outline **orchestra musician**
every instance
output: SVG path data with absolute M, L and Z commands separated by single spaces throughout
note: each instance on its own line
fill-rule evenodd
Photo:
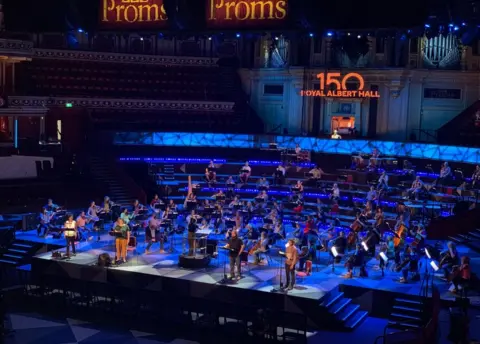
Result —
M 128 208 L 124 208 L 120 216 L 120 218 L 122 218 L 125 224 L 129 225 L 131 220 L 135 217 L 134 216 L 133 214 L 129 214 Z
M 286 290 L 292 290 L 296 283 L 296 278 L 295 267 L 298 261 L 298 251 L 295 245 L 295 239 L 289 239 L 286 249 L 285 256 L 286 256 L 285 263 L 286 282 L 285 286 Z
M 174 201 L 175 200 L 171 199 L 170 200 L 168 204 L 169 209 L 170 208 L 172 212 L 176 212 L 177 208 L 177 206 Z
M 135 200 L 133 203 L 133 215 L 136 216 L 140 215 L 141 212 L 147 210 L 147 208 L 138 201 L 140 200 Z
M 472 188 L 474 188 L 480 185 L 480 165 L 476 165 L 475 171 L 473 172 L 472 177 Z
M 416 252 L 416 248 L 410 247 L 406 253 L 404 260 L 401 264 L 402 276 L 399 281 L 401 283 L 406 283 L 408 280 L 408 275 L 410 271 L 413 274 L 412 279 L 413 281 L 419 280 L 420 277 L 418 271 L 418 262 L 419 258 Z
M 377 198 L 377 192 L 374 187 L 375 186 L 370 186 L 370 188 L 368 192 L 367 191 L 366 200 L 368 202 L 372 202 L 372 205 L 374 202 Z
M 420 176 L 416 176 L 415 180 L 412 183 L 411 188 L 407 190 L 407 194 L 406 199 L 410 199 L 413 198 L 417 201 L 418 201 L 420 192 L 421 192 L 424 186 L 424 184 L 422 180 L 421 181 Z
M 381 207 L 377 207 L 375 212 L 374 221 L 375 219 L 374 226 L 377 230 L 381 230 L 383 228 L 384 224 L 384 215 L 383 211 Z
M 240 175 L 239 180 L 240 178 L 241 183 L 246 184 L 251 175 L 251 167 L 249 166 L 249 162 L 247 161 L 240 171 Z
M 283 185 L 285 181 L 286 171 L 285 167 L 279 164 L 275 171 L 273 177 L 274 177 L 273 182 L 274 180 L 274 185 Z
M 90 222 L 89 221 L 85 213 L 85 211 L 82 211 L 78 216 L 75 221 L 76 221 L 77 231 L 79 236 L 79 240 L 91 240 L 94 238 L 91 236 L 86 237 L 86 234 L 87 236 L 89 231 L 86 225 Z
M 378 182 L 377 187 L 377 191 L 380 192 L 387 191 L 388 189 L 388 184 L 389 178 L 386 172 L 387 171 L 383 171 L 380 176 Z
M 347 269 L 347 272 L 344 277 L 347 278 L 352 278 L 353 276 L 353 272 L 352 272 L 354 267 L 360 267 L 360 277 L 368 277 L 368 274 L 366 270 L 365 263 L 365 251 L 360 244 L 357 244 L 355 253 L 351 256 L 349 258 L 346 262 L 345 265 Z
M 150 203 L 150 209 L 155 212 L 158 212 L 159 210 L 158 205 L 162 204 L 164 202 L 159 198 L 158 194 L 155 194 L 151 202 Z
M 195 209 L 197 206 L 197 200 L 196 196 L 193 192 L 189 192 L 187 195 L 187 196 L 184 203 L 184 208 L 190 210 Z
M 313 261 L 316 255 L 316 250 L 315 246 L 312 241 L 311 245 L 302 247 L 299 256 L 299 271 L 304 271 L 305 267 L 305 263 L 308 261 Z M 307 274 L 311 273 L 311 265 L 310 268 L 307 264 Z
M 254 264 L 259 264 L 260 262 L 260 255 L 261 253 L 265 253 L 268 249 L 269 245 L 269 240 L 266 234 L 267 233 L 263 231 L 257 244 L 257 245 L 254 246 L 253 250 L 254 260 Z
M 230 279 L 233 280 L 235 279 L 235 266 L 237 269 L 237 274 L 236 278 L 238 281 L 241 277 L 241 263 L 240 258 L 243 251 L 245 247 L 243 241 L 239 238 L 236 230 L 232 230 L 231 236 L 227 243 L 225 247 L 230 250 L 229 254 L 230 268 Z
M 434 184 L 437 186 L 441 186 L 444 185 L 451 176 L 451 169 L 448 163 L 449 162 L 444 162 L 440 170 L 439 177 L 435 182 Z
M 304 187 L 302 181 L 298 180 L 297 181 L 293 188 L 292 189 L 294 193 L 298 195 L 299 194 L 303 193 L 304 189 Z
M 440 268 L 444 270 L 444 279 L 448 279 L 450 272 L 454 266 L 458 266 L 460 265 L 460 261 L 456 246 L 453 242 L 451 242 L 451 241 L 447 243 L 447 250 L 441 253 L 442 258 L 439 263 Z
M 336 139 L 334 140 L 342 139 L 341 135 L 338 134 L 338 130 L 336 128 L 333 132 L 332 136 L 331 134 L 331 139 Z
M 314 168 L 309 171 L 310 177 L 310 179 L 316 181 L 320 180 L 323 174 L 325 174 L 322 169 L 317 166 L 314 167 Z
M 453 293 L 457 293 L 457 292 L 461 286 L 463 291 L 468 284 L 470 282 L 471 276 L 470 257 L 464 255 L 461 259 L 461 263 L 460 267 L 455 268 L 453 273 L 452 282 L 454 284 L 454 288 L 452 291 Z
M 37 235 L 39 236 L 43 236 L 43 237 L 47 236 L 50 230 L 51 226 L 51 222 L 53 215 L 53 213 L 48 211 L 46 207 L 43 207 L 41 212 L 39 216 L 39 223 L 37 227 Z
M 233 187 L 235 186 L 235 182 L 233 178 L 233 176 L 229 176 L 226 181 L 226 186 L 229 187 Z
M 372 152 L 372 154 L 369 160 L 369 163 L 367 167 L 369 170 L 373 170 L 376 169 L 378 164 L 377 163 L 380 156 L 380 153 L 377 148 L 374 148 Z
M 331 250 L 332 247 L 335 247 L 338 254 L 338 256 L 333 258 L 336 260 L 334 261 L 338 263 L 340 262 L 343 255 L 345 254 L 347 246 L 347 238 L 345 237 L 345 233 L 341 230 L 338 237 L 336 238 L 331 240 L 328 244 L 329 249 L 330 251 L 330 255 L 332 255 L 333 257 Z
M 338 201 L 340 198 L 340 190 L 337 183 L 334 183 L 333 186 L 332 190 L 329 196 L 329 198 L 333 201 Z
M 388 237 L 387 235 L 385 242 L 383 243 L 380 251 L 385 253 L 385 254 L 389 260 L 394 259 L 395 255 L 395 249 L 394 245 L 393 238 L 390 234 Z M 380 256 L 379 258 L 380 262 L 379 267 L 383 270 L 385 266 L 385 262 Z
M 94 223 L 94 226 L 96 226 L 96 224 L 99 220 L 99 214 L 101 210 L 101 208 L 95 204 L 95 201 L 91 201 L 90 204 L 90 205 L 87 211 L 87 217 L 89 220 L 90 221 Z
M 116 223 L 113 229 L 115 233 L 119 233 L 115 241 L 116 250 L 116 254 L 115 261 L 123 261 L 123 263 L 127 263 L 127 247 L 130 240 L 130 229 L 128 225 L 124 223 L 123 219 L 118 218 Z
M 297 158 L 298 159 L 301 152 L 301 148 L 299 144 L 296 144 L 295 150 L 295 154 Z
M 268 181 L 264 176 L 257 181 L 257 188 L 260 189 L 264 189 L 268 190 L 269 188 L 269 183 Z
M 192 217 L 189 221 L 188 224 L 188 232 L 187 237 L 189 249 L 188 254 L 189 256 L 193 256 L 195 252 L 196 233 L 197 227 L 197 222 L 196 218 Z
M 114 203 L 110 200 L 109 196 L 105 196 L 104 199 L 102 206 L 102 208 L 100 212 L 106 220 L 111 221 L 112 215 L 112 208 L 114 205 Z
M 213 161 L 214 160 L 210 160 L 208 167 L 206 169 L 205 174 L 206 180 L 208 184 L 216 183 L 216 167 Z
M 268 195 L 266 191 L 265 190 L 261 190 L 255 198 L 255 202 L 259 205 L 263 207 L 267 206 L 266 205 L 266 201 L 268 200 Z
M 418 250 L 424 247 L 426 236 L 426 231 L 423 225 L 419 224 L 410 232 L 414 239 L 412 243 L 412 247 L 414 247 Z
M 57 210 L 61 207 L 54 203 L 52 199 L 48 199 L 47 201 L 47 205 L 43 207 L 49 212 L 55 213 Z
M 67 246 L 66 247 L 66 256 L 70 258 L 70 247 L 71 245 L 72 255 L 75 256 L 76 255 L 75 240 L 76 240 L 77 232 L 76 222 L 74 221 L 73 216 L 73 215 L 68 213 L 66 222 L 64 224 L 64 234 L 66 241 Z
M 396 248 L 400 248 L 404 244 L 404 240 L 406 235 L 407 229 L 406 223 L 404 221 L 404 215 L 402 214 L 400 215 L 399 215 L 396 223 L 394 229 L 394 236 L 395 234 L 394 240 L 394 244 Z

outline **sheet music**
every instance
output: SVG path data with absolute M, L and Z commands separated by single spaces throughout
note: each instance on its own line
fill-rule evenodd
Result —
M 207 236 L 212 233 L 212 230 L 208 229 L 199 229 L 201 230 L 197 230 L 196 233 L 196 234 L 203 235 L 207 235 Z

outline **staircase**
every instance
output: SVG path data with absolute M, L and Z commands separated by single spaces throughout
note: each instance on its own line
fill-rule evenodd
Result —
M 438 131 L 438 140 L 444 144 L 459 145 L 471 145 L 478 146 L 479 144 L 478 138 L 480 137 L 480 128 L 475 120 L 476 116 L 476 112 L 480 110 L 480 100 L 477 100 L 471 105 L 451 120 L 441 127 Z
M 22 265 L 31 263 L 31 257 L 33 257 L 43 245 L 42 243 L 29 242 L 16 239 L 8 245 L 0 254 L 0 264 L 7 266 L 16 267 Z
M 368 312 L 361 310 L 359 305 L 352 302 L 352 299 L 345 297 L 343 292 L 336 289 L 334 289 L 327 294 L 320 306 L 327 313 L 329 320 L 329 324 L 336 329 L 341 330 L 352 331 L 362 323 L 368 316 Z
M 448 239 L 456 243 L 457 244 L 461 244 L 466 246 L 470 248 L 479 253 L 480 253 L 480 229 L 476 229 L 474 230 L 469 232 L 465 234 L 457 234 L 453 236 L 449 236 Z
M 127 189 L 119 179 L 118 176 L 112 169 L 108 162 L 101 158 L 92 156 L 90 159 L 90 171 L 94 178 L 107 186 L 108 190 L 108 196 L 116 203 L 123 204 L 121 205 L 131 204 L 133 200 L 138 197 L 127 190 Z
M 175 180 L 175 168 L 173 164 L 162 164 L 164 165 L 160 168 L 163 172 L 163 179 L 166 181 L 171 181 Z
M 387 327 L 387 334 L 405 331 L 418 331 L 424 328 L 430 319 L 428 315 L 425 311 L 425 305 L 419 296 L 409 295 L 404 295 L 400 298 L 395 298 L 393 308 L 389 317 L 389 321 Z

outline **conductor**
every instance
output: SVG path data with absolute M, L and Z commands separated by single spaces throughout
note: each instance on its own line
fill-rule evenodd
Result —
M 233 280 L 235 279 L 235 265 L 237 268 L 238 273 L 236 277 L 238 281 L 241 277 L 241 263 L 240 258 L 242 253 L 244 249 L 244 245 L 243 240 L 239 238 L 236 230 L 232 230 L 231 237 L 225 247 L 230 249 L 229 255 L 230 269 L 230 279 Z

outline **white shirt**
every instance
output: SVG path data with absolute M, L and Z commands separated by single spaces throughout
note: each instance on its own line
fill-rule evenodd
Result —
M 295 150 L 296 154 L 299 154 L 301 152 L 301 148 L 300 147 L 296 147 Z
M 339 196 L 340 198 L 340 189 L 338 188 L 333 188 L 332 193 L 333 196 L 338 198 Z
M 68 221 L 66 221 L 64 225 L 64 229 L 65 228 L 70 230 L 65 230 L 65 237 L 74 237 L 76 234 L 75 230 L 76 226 L 76 222 L 74 220 L 70 222 Z
M 246 165 L 242 167 L 242 171 L 244 170 L 248 170 L 246 171 L 251 172 L 251 167 L 250 166 L 246 166 Z
M 284 176 L 285 176 L 286 170 L 283 166 L 279 166 L 278 168 L 277 166 L 277 171 L 280 171 L 283 175 Z
M 338 134 L 332 134 L 331 137 L 331 139 L 341 139 L 341 136 Z

